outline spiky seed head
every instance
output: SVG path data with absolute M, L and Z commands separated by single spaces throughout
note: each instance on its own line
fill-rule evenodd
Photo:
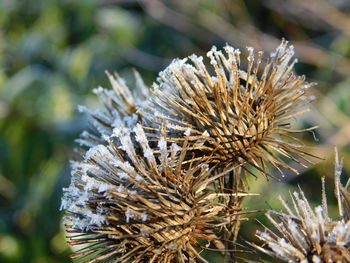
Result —
M 106 140 L 112 133 L 114 128 L 127 127 L 133 127 L 141 118 L 137 112 L 138 106 L 149 96 L 149 89 L 144 83 L 141 77 L 137 71 L 134 71 L 135 81 L 135 86 L 132 90 L 127 86 L 125 81 L 116 73 L 113 75 L 108 72 L 106 72 L 113 89 L 106 89 L 99 87 L 93 90 L 96 95 L 97 95 L 105 108 L 101 110 L 92 111 L 83 106 L 79 106 L 79 111 L 86 113 L 89 121 L 89 130 L 82 133 L 79 139 L 76 140 L 82 147 L 89 148 L 93 147 L 99 144 L 106 144 Z
M 345 205 L 341 202 L 345 199 L 338 199 L 339 202 L 340 220 L 333 220 L 329 217 L 323 177 L 322 205 L 317 207 L 313 210 L 303 192 L 295 192 L 292 200 L 294 211 L 285 201 L 280 199 L 287 213 L 282 213 L 274 211 L 268 211 L 266 215 L 277 230 L 273 231 L 266 227 L 263 232 L 257 231 L 256 236 L 265 243 L 261 246 L 252 245 L 259 250 L 273 257 L 289 263 L 309 262 L 318 263 L 326 262 L 335 263 L 350 263 L 350 222 L 344 212 Z M 339 163 L 337 160 L 336 165 L 336 198 L 342 198 L 342 194 L 338 195 L 340 186 L 337 184 L 339 176 Z
M 296 61 L 292 59 L 294 54 L 293 46 L 283 41 L 263 67 L 262 52 L 255 54 L 253 48 L 248 48 L 248 55 L 245 59 L 248 65 L 245 71 L 241 69 L 241 58 L 240 51 L 229 46 L 224 47 L 224 51 L 218 50 L 214 46 L 207 55 L 210 59 L 211 69 L 206 68 L 202 58 L 192 54 L 189 58 L 174 60 L 164 71 L 159 74 L 158 84 L 153 85 L 154 95 L 143 110 L 143 114 L 156 128 L 166 119 L 168 123 L 167 131 L 172 141 L 179 144 L 187 138 L 197 142 L 193 150 L 199 159 L 210 158 L 214 163 L 218 163 L 222 166 L 230 166 L 240 164 L 248 164 L 267 174 L 265 164 L 268 163 L 277 169 L 284 168 L 298 172 L 275 154 L 276 153 L 304 166 L 306 162 L 300 162 L 300 158 L 308 163 L 308 155 L 304 150 L 301 143 L 291 135 L 302 131 L 290 129 L 292 119 L 306 111 L 303 107 L 312 97 L 305 95 L 305 90 L 314 84 L 305 82 L 304 76 L 298 76 L 293 73 L 293 67 Z M 215 73 L 211 74 L 212 68 Z
M 185 143 L 181 151 L 175 143 L 169 144 L 164 136 L 159 139 L 157 148 L 151 149 L 142 126 L 138 123 L 132 132 L 125 128 L 120 130 L 116 129 L 109 139 L 107 145 L 100 144 L 88 150 L 83 161 L 73 164 L 71 185 L 65 191 L 61 207 L 67 211 L 65 220 L 69 237 L 69 243 L 74 246 L 82 246 L 81 250 L 75 253 L 73 257 L 85 262 L 113 261 L 118 262 L 189 262 L 205 261 L 194 247 L 200 247 L 199 240 L 208 243 L 220 244 L 216 235 L 231 219 L 223 212 L 239 209 L 234 207 L 226 207 L 218 202 L 220 194 L 216 194 L 209 186 L 213 180 L 209 178 L 208 164 L 203 163 L 193 163 L 185 168 L 182 163 L 187 147 Z M 238 197 L 241 193 L 235 193 Z

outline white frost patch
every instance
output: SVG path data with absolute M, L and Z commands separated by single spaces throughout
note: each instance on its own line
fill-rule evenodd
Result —
M 171 146 L 172 153 L 174 156 L 178 154 L 177 153 L 182 149 L 175 143 L 172 143 Z
M 134 214 L 133 210 L 132 210 L 129 208 L 128 207 L 125 213 L 126 222 L 129 223 L 131 218 L 132 219 L 134 218 Z
M 85 160 L 92 159 L 90 158 L 95 157 L 99 155 L 106 157 L 110 155 L 110 153 L 107 147 L 101 144 L 95 146 L 94 147 L 89 149 L 86 153 L 85 158 Z
M 247 58 L 248 61 L 250 62 L 254 61 L 254 56 L 253 51 L 254 53 L 254 48 L 250 47 L 247 47 L 247 50 L 249 54 Z
M 124 186 L 123 185 L 119 185 L 116 190 L 118 190 L 116 191 L 121 193 L 125 191 L 126 190 Z
M 87 108 L 86 107 L 82 105 L 78 105 L 78 107 L 77 107 L 79 112 L 82 113 L 86 112 L 87 110 Z
M 145 212 L 144 212 L 140 214 L 140 217 L 143 222 L 147 221 L 148 217 L 147 213 Z
M 184 133 L 185 136 L 190 136 L 191 132 L 191 128 L 187 128 Z
M 136 195 L 137 193 L 137 191 L 135 190 L 128 190 L 128 193 L 131 195 Z
M 90 211 L 87 215 L 90 219 L 90 222 L 89 223 L 93 225 L 100 226 L 104 223 L 107 223 L 107 219 L 104 215 L 96 214 Z
M 145 158 L 149 158 L 153 156 L 153 152 L 152 149 L 149 148 L 144 151 L 144 156 Z
M 129 175 L 127 173 L 123 172 L 119 172 L 117 173 L 120 179 L 125 180 L 123 179 L 128 179 L 129 177 Z
M 99 86 L 100 87 L 95 88 L 92 90 L 94 94 L 98 94 L 96 95 L 103 93 L 104 89 L 103 88 Z
M 109 184 L 105 183 L 100 183 L 100 185 L 98 187 L 98 191 L 99 193 L 104 192 L 112 188 L 113 188 L 113 186 Z
M 167 144 L 164 138 L 162 137 L 161 137 L 158 142 L 158 146 L 160 150 L 166 150 Z
M 84 179 L 86 183 L 84 187 L 84 190 L 88 191 L 94 189 L 92 188 L 98 189 L 100 185 L 100 182 L 97 180 L 89 176 L 84 176 L 84 178 L 82 177 L 83 181 Z
M 128 127 L 132 127 L 136 125 L 138 118 L 139 117 L 135 114 L 130 115 L 132 116 L 125 116 L 123 119 L 123 120 L 126 124 Z
M 143 180 L 143 177 L 139 175 L 138 174 L 135 178 L 136 181 L 140 181 Z

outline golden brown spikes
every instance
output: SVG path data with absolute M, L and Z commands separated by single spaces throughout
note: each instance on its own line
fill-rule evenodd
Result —
M 187 59 L 174 61 L 169 67 L 159 74 L 158 84 L 154 84 L 153 94 L 148 98 L 147 89 L 137 74 L 137 82 L 142 96 L 136 101 L 124 82 L 117 74 L 113 77 L 108 73 L 114 92 L 99 88 L 95 90 L 106 108 L 102 113 L 85 110 L 91 119 L 90 131 L 82 134 L 78 142 L 89 149 L 82 152 L 83 161 L 73 163 L 72 180 L 63 197 L 62 208 L 67 210 L 66 223 L 70 245 L 83 247 L 73 255 L 80 262 L 206 262 L 199 252 L 204 244 L 225 252 L 227 263 L 232 261 L 234 245 L 239 228 L 240 214 L 245 213 L 242 209 L 242 199 L 247 196 L 241 174 L 252 173 L 252 167 L 268 176 L 268 165 L 280 171 L 287 169 L 297 173 L 290 161 L 306 166 L 311 155 L 305 152 L 302 143 L 293 137 L 294 133 L 313 129 L 294 130 L 290 128 L 291 120 L 307 111 L 302 108 L 310 99 L 304 91 L 312 85 L 292 72 L 295 61 L 291 61 L 294 54 L 293 47 L 284 40 L 265 64 L 262 59 L 263 53 L 259 52 L 255 60 L 253 48 L 248 48 L 247 65 L 245 71 L 241 69 L 240 51 L 228 46 L 224 48 L 225 53 L 214 48 L 208 54 L 212 68 L 208 70 L 201 57 L 193 55 Z M 294 217 L 304 215 L 317 217 L 308 206 L 301 206 L 307 199 L 295 197 L 295 209 L 301 208 Z M 338 183 L 338 199 L 344 208 L 347 204 L 347 188 Z M 320 213 L 328 217 L 325 204 Z M 278 214 L 281 221 L 285 220 L 284 214 Z M 329 250 L 336 251 L 330 245 Z
M 160 138 L 156 148 L 151 149 L 142 127 L 139 123 L 131 133 L 125 128 L 120 130 L 116 129 L 110 138 L 107 146 L 99 145 L 92 148 L 86 153 L 84 161 L 73 166 L 72 185 L 66 190 L 62 205 L 67 211 L 66 223 L 69 234 L 69 243 L 74 246 L 83 245 L 82 250 L 75 253 L 74 257 L 83 262 L 96 262 L 112 260 L 118 262 L 206 262 L 195 248 L 201 248 L 199 241 L 208 245 L 215 244 L 217 249 L 225 250 L 217 234 L 233 219 L 228 216 L 239 212 L 240 207 L 232 206 L 228 207 L 217 201 L 221 198 L 230 195 L 240 197 L 248 195 L 240 192 L 228 194 L 218 193 L 210 185 L 212 181 L 207 163 L 192 162 L 187 166 L 183 166 L 183 159 L 188 149 L 186 141 L 181 149 L 175 144 L 169 145 L 164 137 Z
M 315 263 L 327 262 L 338 263 L 350 263 L 350 222 L 348 216 L 349 210 L 346 198 L 350 195 L 340 183 L 339 177 L 341 170 L 341 166 L 336 155 L 335 183 L 336 181 L 336 194 L 339 204 L 339 221 L 333 220 L 329 217 L 325 192 L 324 181 L 323 178 L 322 205 L 317 207 L 313 210 L 310 205 L 303 192 L 295 193 L 292 199 L 294 210 L 289 207 L 285 201 L 280 199 L 287 213 L 282 213 L 274 211 L 269 211 L 266 215 L 277 230 L 273 231 L 266 227 L 264 232 L 257 231 L 256 236 L 265 243 L 262 246 L 252 245 L 259 250 L 273 257 L 289 263 L 299 262 L 304 263 L 312 262 Z
M 175 60 L 169 67 L 159 74 L 158 84 L 154 86 L 153 96 L 148 105 L 140 111 L 149 122 L 153 123 L 153 131 L 157 130 L 164 120 L 168 121 L 167 131 L 170 141 L 181 144 L 182 140 L 200 141 L 191 151 L 199 159 L 205 160 L 209 159 L 220 167 L 228 167 L 244 164 L 243 169 L 247 170 L 247 164 L 267 175 L 266 162 L 280 171 L 282 167 L 297 173 L 295 169 L 283 159 L 287 158 L 303 166 L 310 162 L 302 144 L 290 135 L 301 131 L 290 129 L 291 120 L 305 112 L 303 105 L 311 99 L 305 94 L 305 90 L 313 85 L 304 81 L 304 77 L 297 76 L 292 71 L 295 60 L 290 62 L 294 54 L 293 47 L 283 40 L 280 45 L 270 57 L 270 61 L 262 68 L 262 51 L 255 61 L 253 48 L 248 48 L 247 65 L 247 71 L 240 70 L 240 51 L 228 46 L 224 48 L 225 54 L 214 47 L 208 54 L 209 59 L 215 74 L 211 75 L 203 62 L 203 58 L 192 55 L 189 59 Z

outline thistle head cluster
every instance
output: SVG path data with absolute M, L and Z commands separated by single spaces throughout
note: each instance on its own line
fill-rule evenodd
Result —
M 301 160 L 308 162 L 308 154 L 304 152 L 302 145 L 290 135 L 301 131 L 290 129 L 292 119 L 306 111 L 303 107 L 311 97 L 306 95 L 305 91 L 314 84 L 305 82 L 304 77 L 295 75 L 292 71 L 295 63 L 293 47 L 283 40 L 280 45 L 264 65 L 262 60 L 263 52 L 258 52 L 257 57 L 252 48 L 248 48 L 248 55 L 245 60 L 247 66 L 246 70 L 241 70 L 241 59 L 240 50 L 228 46 L 224 47 L 224 52 L 213 47 L 207 55 L 210 60 L 211 68 L 207 68 L 203 61 L 203 57 L 193 55 L 188 58 L 176 60 L 159 75 L 158 83 L 154 85 L 154 94 L 143 111 L 144 117 L 158 128 L 165 119 L 168 123 L 169 140 L 179 143 L 185 140 L 184 132 L 188 134 L 192 140 L 196 142 L 194 150 L 196 156 L 202 160 L 208 158 L 220 167 L 229 167 L 233 165 L 244 164 L 242 167 L 247 171 L 247 167 L 252 166 L 267 175 L 266 162 L 279 170 L 283 167 L 297 173 L 295 169 L 276 155 L 276 153 L 302 165 L 306 165 Z M 209 74 L 213 70 L 215 74 Z
M 90 123 L 89 130 L 82 133 L 78 141 L 81 146 L 81 159 L 72 163 L 72 174 L 71 185 L 63 191 L 62 208 L 67 211 L 65 219 L 70 245 L 83 247 L 72 256 L 84 262 L 205 262 L 198 251 L 214 247 L 220 251 L 231 252 L 239 227 L 239 215 L 247 212 L 242 210 L 242 198 L 247 196 L 240 176 L 227 176 L 230 172 L 240 175 L 240 169 L 250 172 L 249 165 L 267 175 L 266 163 L 278 169 L 285 168 L 296 172 L 281 156 L 303 165 L 308 162 L 308 154 L 303 151 L 302 144 L 290 135 L 301 131 L 289 129 L 291 119 L 303 113 L 299 108 L 309 100 L 304 91 L 312 85 L 293 73 L 293 47 L 283 41 L 263 67 L 262 51 L 255 60 L 253 48 L 248 48 L 247 67 L 245 71 L 240 68 L 240 52 L 229 46 L 224 47 L 225 53 L 214 48 L 207 54 L 215 74 L 211 75 L 203 62 L 203 58 L 193 55 L 188 59 L 174 61 L 160 74 L 151 94 L 136 72 L 137 88 L 133 95 L 119 75 L 109 76 L 114 90 L 95 89 L 104 106 L 103 112 L 93 112 L 81 106 L 81 110 L 87 113 Z
M 184 167 L 182 162 L 187 150 L 186 144 L 181 150 L 175 143 L 169 145 L 162 136 L 159 140 L 157 148 L 151 149 L 142 126 L 138 123 L 131 132 L 126 129 L 119 130 L 115 128 L 106 145 L 98 145 L 89 149 L 85 155 L 83 161 L 73 164 L 72 179 L 70 187 L 65 190 L 62 204 L 62 208 L 67 210 L 66 223 L 69 236 L 69 243 L 73 245 L 85 244 L 84 248 L 75 254 L 76 258 L 90 262 L 94 262 L 116 258 L 121 262 L 149 262 L 195 262 L 196 259 L 204 261 L 195 248 L 201 246 L 197 240 L 201 240 L 208 245 L 220 243 L 216 235 L 222 227 L 229 223 L 230 219 L 225 213 L 231 210 L 238 210 L 240 207 L 228 207 L 218 202 L 219 195 L 209 186 L 212 181 L 208 165 L 201 163 L 191 163 L 189 167 Z M 235 195 L 244 195 L 242 192 Z
M 339 216 L 339 220 L 334 220 L 329 217 L 323 178 L 322 201 L 322 205 L 312 209 L 307 199 L 302 191 L 293 193 L 292 200 L 294 211 L 282 198 L 281 201 L 286 213 L 277 212 L 272 210 L 268 211 L 266 215 L 276 229 L 274 232 L 266 227 L 264 232 L 257 231 L 256 236 L 265 244 L 261 246 L 253 245 L 259 250 L 273 257 L 289 263 L 298 262 L 306 263 L 309 262 L 318 263 L 322 262 L 343 263 L 350 262 L 350 223 L 348 215 L 348 198 L 350 194 L 340 182 L 341 165 L 336 157 L 335 188 L 336 196 L 338 200 Z

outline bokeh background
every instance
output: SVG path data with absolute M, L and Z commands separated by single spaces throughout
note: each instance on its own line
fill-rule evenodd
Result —
M 86 119 L 77 112 L 77 105 L 82 104 L 92 108 L 98 108 L 98 103 L 91 90 L 98 86 L 109 87 L 104 71 L 116 71 L 133 86 L 132 69 L 137 69 L 143 76 L 146 84 L 151 85 L 160 70 L 164 69 L 174 57 L 185 57 L 193 53 L 204 55 L 214 45 L 221 47 L 227 43 L 243 50 L 249 45 L 259 50 L 273 51 L 283 36 L 295 45 L 298 62 L 296 72 L 319 84 L 311 91 L 317 98 L 310 107 L 311 111 L 295 121 L 295 127 L 321 126 L 313 133 L 305 133 L 302 138 L 311 147 L 310 151 L 324 159 L 315 161 L 315 165 L 307 170 L 300 169 L 301 175 L 288 174 L 279 182 L 275 180 L 252 179 L 250 190 L 261 194 L 259 198 L 246 199 L 246 207 L 257 209 L 280 208 L 277 195 L 286 197 L 300 185 L 314 205 L 320 202 L 320 178 L 326 175 L 327 189 L 332 214 L 336 216 L 333 188 L 333 146 L 337 145 L 344 160 L 344 177 L 348 176 L 350 165 L 350 2 L 346 0 L 272 0 L 254 1 L 232 0 L 175 0 L 169 1 L 140 0 L 0 0 L 0 263 L 40 263 L 71 262 L 69 258 L 70 250 L 66 244 L 61 212 L 59 208 L 63 187 L 68 187 L 70 174 L 69 160 L 76 145 L 73 141 L 86 126 Z M 260 221 L 267 223 L 261 211 L 242 224 L 241 239 L 251 240 L 259 224 L 251 219 L 257 216 Z

